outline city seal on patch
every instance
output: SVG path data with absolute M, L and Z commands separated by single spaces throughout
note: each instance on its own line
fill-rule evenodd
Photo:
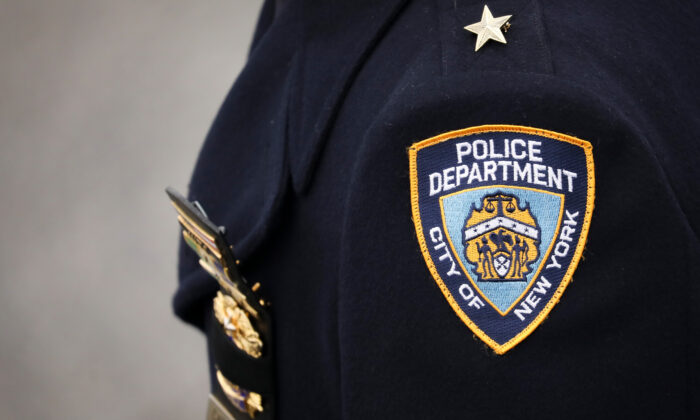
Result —
M 409 149 L 412 212 L 419 244 L 428 268 L 450 305 L 465 324 L 498 354 L 503 354 L 523 340 L 546 318 L 565 290 L 579 262 L 585 245 L 594 204 L 594 167 L 591 143 L 574 137 L 536 128 L 508 125 L 485 125 L 445 133 L 414 144 Z

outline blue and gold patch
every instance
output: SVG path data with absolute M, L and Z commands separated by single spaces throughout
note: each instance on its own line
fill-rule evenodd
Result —
M 508 125 L 487 125 L 449 132 L 417 143 L 409 148 L 412 211 L 418 240 L 428 268 L 451 306 L 466 325 L 498 354 L 503 354 L 524 339 L 545 319 L 568 285 L 581 257 L 588 233 L 594 203 L 594 167 L 591 143 L 573 137 L 541 129 Z

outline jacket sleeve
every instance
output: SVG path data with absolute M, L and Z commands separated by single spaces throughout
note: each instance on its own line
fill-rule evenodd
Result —
M 442 418 L 459 418 L 467 413 L 478 418 L 490 415 L 536 417 L 544 411 L 555 417 L 571 412 L 588 417 L 629 410 L 683 416 L 697 407 L 697 380 L 686 371 L 686 360 L 697 360 L 697 272 L 700 253 L 695 228 L 698 148 L 690 139 L 698 129 L 694 102 L 683 90 L 687 70 L 669 69 L 676 45 L 668 40 L 641 40 L 632 48 L 613 36 L 617 30 L 633 33 L 645 18 L 632 19 L 626 28 L 612 26 L 612 17 L 599 10 L 600 5 L 548 5 L 543 9 L 534 1 L 518 10 L 506 46 L 495 44 L 475 55 L 465 37 L 455 36 L 456 16 L 469 23 L 459 10 L 438 10 L 440 47 L 416 56 L 357 146 L 345 213 L 339 284 L 339 324 L 345 415 L 349 418 L 390 415 L 431 416 L 437 406 Z M 582 258 L 573 272 L 573 280 L 547 319 L 524 341 L 504 356 L 490 357 L 480 338 L 457 311 L 431 271 L 417 237 L 409 158 L 404 151 L 427 138 L 482 125 L 507 124 L 539 128 L 589 141 L 595 166 L 595 206 Z M 392 408 L 365 396 L 379 394 L 392 390 Z M 675 384 L 667 393 L 640 379 L 649 374 L 654 383 Z M 654 57 L 648 53 L 656 41 L 670 49 Z M 470 212 L 469 205 L 459 213 L 463 224 Z M 428 403 L 413 400 L 417 388 Z M 451 298 L 459 300 L 459 287 L 454 287 Z M 655 82 L 665 87 L 659 90 L 649 89 Z M 566 156 L 554 159 L 565 167 Z M 452 148 L 444 160 L 454 159 Z

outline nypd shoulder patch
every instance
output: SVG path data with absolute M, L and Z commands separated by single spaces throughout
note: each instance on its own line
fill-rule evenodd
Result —
M 594 202 L 594 167 L 591 143 L 570 136 L 536 128 L 508 125 L 486 125 L 448 132 L 414 144 L 409 148 L 412 212 L 419 244 L 428 268 L 451 306 L 463 322 L 498 354 L 503 354 L 527 337 L 547 316 L 566 288 L 581 257 L 588 233 Z

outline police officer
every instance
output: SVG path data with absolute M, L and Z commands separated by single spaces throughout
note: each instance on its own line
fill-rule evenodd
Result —
M 222 106 L 198 157 L 188 196 L 203 205 L 210 220 L 225 227 L 225 239 L 232 244 L 239 269 L 271 318 L 271 336 L 261 347 L 272 359 L 270 383 L 255 384 L 256 368 L 234 363 L 217 346 L 241 347 L 219 339 L 235 311 L 217 317 L 212 303 L 219 286 L 183 245 L 175 310 L 182 319 L 203 329 L 209 337 L 212 389 L 221 411 L 236 418 L 327 419 L 402 418 L 697 418 L 699 411 L 700 168 L 700 108 L 698 104 L 698 3 L 623 2 L 422 0 L 346 1 L 287 0 L 264 3 L 247 63 Z

